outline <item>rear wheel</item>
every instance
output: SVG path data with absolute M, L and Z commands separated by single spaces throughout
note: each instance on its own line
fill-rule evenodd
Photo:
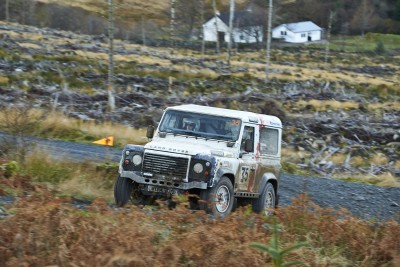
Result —
M 117 206 L 121 207 L 125 206 L 128 201 L 130 200 L 134 185 L 132 180 L 128 178 L 122 177 L 118 174 L 114 187 L 114 196 L 115 202 Z
M 219 218 L 223 218 L 229 214 L 232 210 L 234 202 L 234 197 L 233 186 L 231 182 L 227 177 L 223 176 L 216 185 L 212 188 L 206 190 L 202 190 L 201 195 L 200 194 L 201 199 L 200 208 L 207 211 L 207 213 L 211 214 Z
M 253 205 L 253 210 L 258 213 L 262 213 L 268 216 L 272 215 L 276 204 L 276 197 L 275 190 L 272 184 L 268 182 L 265 186 L 264 189 L 260 195 L 259 198 L 254 200 Z

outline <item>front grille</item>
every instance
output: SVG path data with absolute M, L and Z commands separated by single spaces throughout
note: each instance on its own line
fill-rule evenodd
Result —
M 186 176 L 188 165 L 188 159 L 186 158 L 174 157 L 162 155 L 150 154 L 145 154 L 143 164 L 143 172 L 150 172 L 154 174 L 162 175 L 184 179 Z

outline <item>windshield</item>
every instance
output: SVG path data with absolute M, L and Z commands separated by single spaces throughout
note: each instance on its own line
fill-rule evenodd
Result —
M 218 116 L 194 113 L 172 110 L 168 110 L 164 116 L 158 131 L 163 132 L 177 134 L 188 135 L 210 139 L 214 139 L 228 141 L 236 141 L 239 135 L 241 123 L 241 119 Z

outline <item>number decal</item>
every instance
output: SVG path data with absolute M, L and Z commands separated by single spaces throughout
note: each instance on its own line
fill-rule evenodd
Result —
M 249 175 L 250 167 L 246 166 L 243 166 L 241 170 L 241 183 L 246 182 L 247 182 L 247 181 L 249 177 Z

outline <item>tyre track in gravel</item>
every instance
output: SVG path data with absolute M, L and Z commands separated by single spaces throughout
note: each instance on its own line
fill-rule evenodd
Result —
M 280 196 L 280 206 L 288 206 L 292 201 L 292 199 L 304 193 L 310 197 L 312 202 L 324 208 L 330 207 L 334 209 L 345 208 L 354 216 L 364 219 L 393 219 L 400 222 L 400 188 L 390 187 L 382 187 L 359 183 L 349 182 L 328 178 L 310 177 L 288 174 L 285 173 L 281 175 L 281 180 L 279 192 Z M 121 149 L 96 145 L 76 143 L 56 140 L 50 140 L 33 137 L 28 140 L 36 146 L 35 147 L 49 154 L 49 156 L 60 160 L 64 159 L 79 162 L 84 161 L 88 161 L 96 163 L 118 163 L 122 152 Z M 8 136 L 0 133 L 0 139 Z

